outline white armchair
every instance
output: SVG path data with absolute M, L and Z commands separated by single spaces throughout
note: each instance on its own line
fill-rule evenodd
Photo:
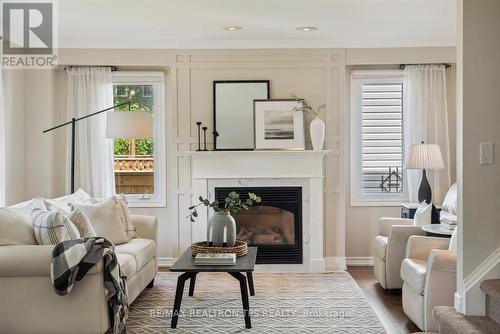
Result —
M 407 242 L 410 236 L 417 235 L 424 235 L 425 233 L 420 226 L 413 226 L 413 220 L 401 218 L 380 218 L 379 233 L 374 241 L 374 271 L 376 277 L 384 289 L 402 289 L 403 283 L 400 274 L 401 263 L 405 257 Z
M 454 300 L 454 294 L 456 290 L 456 252 L 448 250 L 450 239 L 437 237 L 411 236 L 408 241 L 406 256 L 401 265 L 401 277 L 404 281 L 402 293 L 402 299 L 403 309 L 406 314 L 421 330 L 429 332 L 438 332 L 438 324 L 432 317 L 432 311 L 435 306 L 453 306 Z

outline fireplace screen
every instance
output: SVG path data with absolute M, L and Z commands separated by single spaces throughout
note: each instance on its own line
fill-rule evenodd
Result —
M 257 259 L 257 264 L 271 264 L 302 263 L 302 187 L 239 187 L 235 188 L 215 187 L 215 197 L 220 203 L 224 203 L 224 198 L 232 191 L 238 192 L 244 201 L 248 196 L 248 192 L 252 192 L 262 197 L 262 202 L 258 205 L 254 205 L 247 210 L 243 210 L 233 214 L 236 221 L 237 233 L 237 239 L 245 241 L 251 246 L 258 246 Z

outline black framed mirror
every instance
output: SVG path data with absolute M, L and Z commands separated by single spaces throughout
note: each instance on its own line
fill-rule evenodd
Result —
M 213 81 L 214 121 L 214 150 L 253 150 L 255 146 L 254 139 L 254 120 L 253 101 L 259 99 L 269 99 L 270 93 L 270 80 L 236 80 L 232 81 Z

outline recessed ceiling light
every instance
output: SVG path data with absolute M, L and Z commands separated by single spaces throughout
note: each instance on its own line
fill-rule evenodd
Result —
M 229 31 L 235 31 L 242 30 L 242 27 L 240 26 L 227 26 L 223 28 L 224 30 Z
M 318 29 L 317 27 L 311 26 L 305 26 L 301 27 L 297 27 L 296 30 L 306 32 L 314 31 Z

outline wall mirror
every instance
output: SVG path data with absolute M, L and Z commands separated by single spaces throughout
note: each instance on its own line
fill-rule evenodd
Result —
M 214 148 L 217 150 L 253 150 L 255 145 L 254 142 L 254 100 L 263 99 L 269 99 L 270 84 L 269 80 L 241 80 L 237 81 L 214 81 L 213 88 L 214 92 L 214 127 L 215 131 L 218 135 L 214 135 Z

